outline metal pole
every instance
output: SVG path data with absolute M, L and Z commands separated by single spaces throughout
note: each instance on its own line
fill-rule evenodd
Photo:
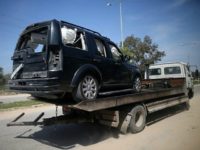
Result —
M 121 33 L 121 37 L 122 49 L 124 47 L 123 40 L 123 24 L 122 11 L 122 1 L 120 0 L 120 27 Z

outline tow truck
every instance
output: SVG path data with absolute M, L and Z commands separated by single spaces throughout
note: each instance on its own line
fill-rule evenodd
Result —
M 36 97 L 55 97 L 61 102 L 68 102 L 64 104 L 59 103 L 63 108 L 64 115 L 44 119 L 41 122 L 40 120 L 44 115 L 43 111 L 34 121 L 24 122 L 18 121 L 25 113 L 20 114 L 11 122 L 6 125 L 10 126 L 44 125 L 50 125 L 60 123 L 66 123 L 95 122 L 109 126 L 118 128 L 124 135 L 129 130 L 133 133 L 141 132 L 145 127 L 146 123 L 146 117 L 150 114 L 156 111 L 179 104 L 184 103 L 189 109 L 189 100 L 193 95 L 191 76 L 187 67 L 183 64 L 168 64 L 166 72 L 171 75 L 163 76 L 159 75 L 162 65 L 151 68 L 149 78 L 142 81 L 143 88 L 141 89 L 141 74 L 138 67 L 126 63 L 128 59 L 122 55 L 118 47 L 111 40 L 92 30 L 63 21 L 52 20 L 45 22 L 32 24 L 25 29 L 20 36 L 18 41 L 12 58 L 13 62 L 13 71 L 9 85 L 10 90 L 29 93 Z M 72 97 L 63 97 L 67 92 L 72 93 Z M 76 103 L 71 102 L 73 97 Z M 48 100 L 53 102 L 56 103 L 56 100 Z M 179 75 L 175 76 L 174 72 Z M 88 85 L 85 87 L 81 85 Z

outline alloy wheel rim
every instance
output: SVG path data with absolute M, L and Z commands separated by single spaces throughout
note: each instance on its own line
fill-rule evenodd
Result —
M 95 80 L 92 76 L 87 76 L 83 79 L 82 86 L 82 91 L 85 98 L 90 99 L 94 99 L 96 97 L 97 91 L 97 84 Z
M 136 91 L 140 91 L 141 87 L 141 82 L 139 78 L 137 78 L 135 83 L 135 87 Z

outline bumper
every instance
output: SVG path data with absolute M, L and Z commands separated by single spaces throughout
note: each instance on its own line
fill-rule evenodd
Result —
M 8 83 L 8 87 L 9 85 L 10 90 L 22 93 L 37 94 L 58 94 L 63 93 L 65 92 L 61 85 L 60 80 L 57 78 L 36 78 L 34 79 L 22 79 L 10 80 Z

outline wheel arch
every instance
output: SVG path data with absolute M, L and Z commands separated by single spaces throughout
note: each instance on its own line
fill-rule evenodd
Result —
M 71 86 L 74 87 L 78 86 L 78 84 L 83 77 L 87 74 L 89 74 L 94 75 L 98 82 L 101 87 L 102 80 L 102 76 L 100 70 L 95 66 L 91 64 L 86 64 L 78 68 L 74 74 L 71 82 Z
M 136 73 L 135 71 L 134 78 L 136 78 L 137 77 L 142 78 L 142 77 L 141 73 L 137 71 Z

